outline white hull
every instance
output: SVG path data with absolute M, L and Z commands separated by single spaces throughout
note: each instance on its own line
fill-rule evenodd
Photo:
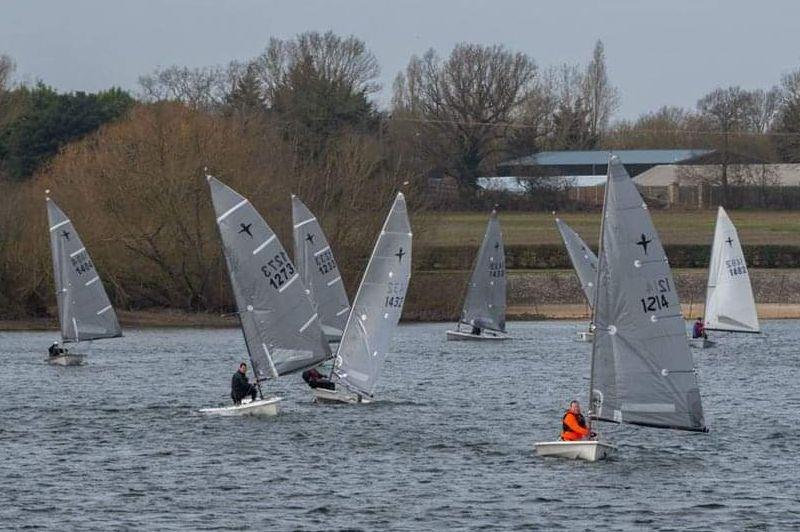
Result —
M 446 332 L 447 340 L 456 341 L 493 341 L 508 340 L 509 336 L 499 333 L 485 331 L 480 335 L 475 335 L 470 332 L 454 331 L 450 330 Z
M 243 400 L 241 404 L 224 407 L 200 409 L 200 413 L 213 415 L 230 416 L 257 415 L 270 416 L 276 416 L 278 413 L 278 403 L 283 399 L 274 395 L 273 397 L 251 401 L 249 399 Z
M 552 441 L 535 443 L 536 452 L 538 456 L 547 457 L 553 457 L 573 459 L 580 459 L 592 462 L 605 459 L 617 449 L 613 446 L 604 442 L 594 441 Z
M 589 343 L 593 342 L 594 338 L 594 333 L 589 331 L 577 331 L 576 341 L 585 343 Z
M 47 364 L 65 366 L 76 366 L 85 364 L 87 356 L 83 354 L 74 354 L 68 353 L 55 356 L 47 356 Z
M 348 391 L 336 390 L 330 390 L 322 388 L 315 388 L 313 391 L 313 401 L 319 403 L 334 403 L 357 404 L 357 403 L 366 404 L 371 403 L 371 399 L 356 394 Z
M 716 342 L 706 339 L 699 338 L 690 340 L 690 345 L 695 348 L 700 348 L 705 349 L 712 348 L 716 346 Z

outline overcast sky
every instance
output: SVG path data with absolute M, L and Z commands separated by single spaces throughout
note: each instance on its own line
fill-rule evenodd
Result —
M 39 79 L 62 90 L 98 90 L 114 85 L 138 91 L 137 77 L 163 65 L 205 66 L 250 58 L 261 52 L 271 36 L 286 38 L 312 29 L 354 35 L 364 40 L 380 61 L 384 90 L 379 99 L 386 103 L 393 78 L 413 54 L 420 54 L 432 47 L 445 56 L 458 41 L 498 44 L 530 54 L 541 67 L 565 62 L 586 64 L 597 39 L 604 41 L 611 80 L 622 92 L 622 105 L 617 117 L 629 118 L 667 104 L 693 107 L 700 97 L 716 86 L 740 85 L 746 88 L 766 88 L 776 83 L 784 72 L 800 67 L 800 1 L 710 0 L 621 0 L 617 1 L 451 0 L 295 0 L 287 1 L 221 0 L 0 0 L 0 53 L 11 55 L 18 64 L 17 78 L 29 81 Z

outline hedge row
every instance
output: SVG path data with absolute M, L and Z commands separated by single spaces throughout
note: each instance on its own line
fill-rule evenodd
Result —
M 512 245 L 506 247 L 506 269 L 563 269 L 571 267 L 566 249 L 559 245 L 540 245 L 534 246 Z M 415 250 L 414 263 L 416 269 L 432 271 L 439 270 L 470 270 L 478 247 L 459 245 L 435 247 L 422 247 Z M 748 266 L 756 268 L 794 268 L 800 266 L 800 246 L 761 245 L 744 247 L 744 253 Z M 673 268 L 703 268 L 708 266 L 710 247 L 703 245 L 668 245 L 665 250 Z

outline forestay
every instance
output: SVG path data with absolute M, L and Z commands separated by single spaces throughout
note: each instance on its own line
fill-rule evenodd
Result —
M 578 277 L 583 291 L 590 307 L 594 304 L 595 285 L 597 274 L 597 266 L 598 260 L 596 255 L 574 230 L 570 226 L 560 219 L 556 218 L 555 222 L 565 244 L 569 257 Z
M 62 338 L 65 343 L 119 337 L 123 335 L 116 315 L 93 263 L 83 243 L 69 218 L 65 214 L 51 199 L 47 198 L 47 206 L 50 240 Z
M 356 392 L 371 396 L 388 350 L 391 336 L 400 318 L 411 272 L 411 259 L 412 235 L 403 194 L 398 193 L 376 243 L 360 285 L 338 350 L 334 371 L 340 383 Z
M 321 324 L 334 329 L 339 335 L 343 331 L 349 314 L 350 306 L 342 278 L 329 243 L 317 219 L 297 196 L 292 195 L 292 208 L 295 263 L 318 313 Z
M 737 231 L 724 209 L 719 207 L 710 263 L 706 299 L 705 322 L 707 330 L 756 333 L 760 331 L 754 298 L 749 275 Z
M 506 293 L 505 256 L 501 229 L 496 210 L 492 210 L 486 231 L 478 253 L 470 279 L 460 321 L 465 324 L 505 333 Z
M 592 415 L 597 419 L 658 427 L 700 431 L 706 430 L 701 401 L 692 356 L 689 349 L 678 297 L 665 253 L 646 206 L 624 168 L 616 157 L 611 157 L 609 168 L 599 260 L 598 288 L 594 318 L 596 329 L 592 358 Z
M 247 348 L 253 365 L 254 373 L 259 381 L 302 370 L 318 364 L 332 356 L 323 335 L 317 314 L 313 309 L 298 272 L 274 233 L 248 200 L 212 176 L 207 176 L 229 275 Z

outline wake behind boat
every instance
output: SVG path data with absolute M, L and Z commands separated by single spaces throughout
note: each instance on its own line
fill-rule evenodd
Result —
M 93 263 L 80 237 L 67 216 L 48 196 L 46 200 L 54 277 L 57 299 L 62 342 L 61 347 L 56 341 L 48 350 L 47 362 L 54 365 L 71 366 L 84 364 L 88 354 L 71 352 L 62 345 L 96 340 L 121 337 L 122 332 L 116 315 Z
M 492 210 L 484 236 L 473 266 L 461 315 L 455 331 L 449 329 L 446 333 L 447 340 L 464 341 L 493 341 L 509 339 L 505 327 L 506 297 L 506 279 L 504 247 L 501 229 L 496 210 Z M 462 324 L 467 327 L 466 331 L 461 330 Z
M 314 402 L 341 403 L 367 403 L 372 402 L 377 381 L 389 348 L 391 337 L 400 319 L 411 272 L 412 234 L 403 193 L 398 193 L 382 228 L 363 276 L 336 355 L 330 381 L 325 383 L 328 387 L 314 387 Z
M 300 276 L 275 234 L 247 199 L 211 176 L 207 176 L 230 281 L 247 350 L 253 369 L 260 399 L 220 408 L 202 409 L 203 413 L 226 415 L 261 414 L 276 415 L 281 398 L 274 396 L 265 397 L 261 388 L 267 381 L 315 366 L 331 357 L 331 352 L 322 332 L 317 313 L 313 309 Z
M 609 162 L 601 229 L 596 289 L 593 310 L 593 322 L 596 326 L 591 358 L 589 391 L 590 407 L 587 434 L 591 434 L 591 420 L 702 432 L 707 431 L 692 355 L 689 349 L 679 300 L 666 256 L 645 204 L 619 160 L 612 156 Z M 560 441 L 537 442 L 534 447 L 539 456 L 576 458 L 593 461 L 608 457 L 614 447 L 595 438 L 567 444 Z

